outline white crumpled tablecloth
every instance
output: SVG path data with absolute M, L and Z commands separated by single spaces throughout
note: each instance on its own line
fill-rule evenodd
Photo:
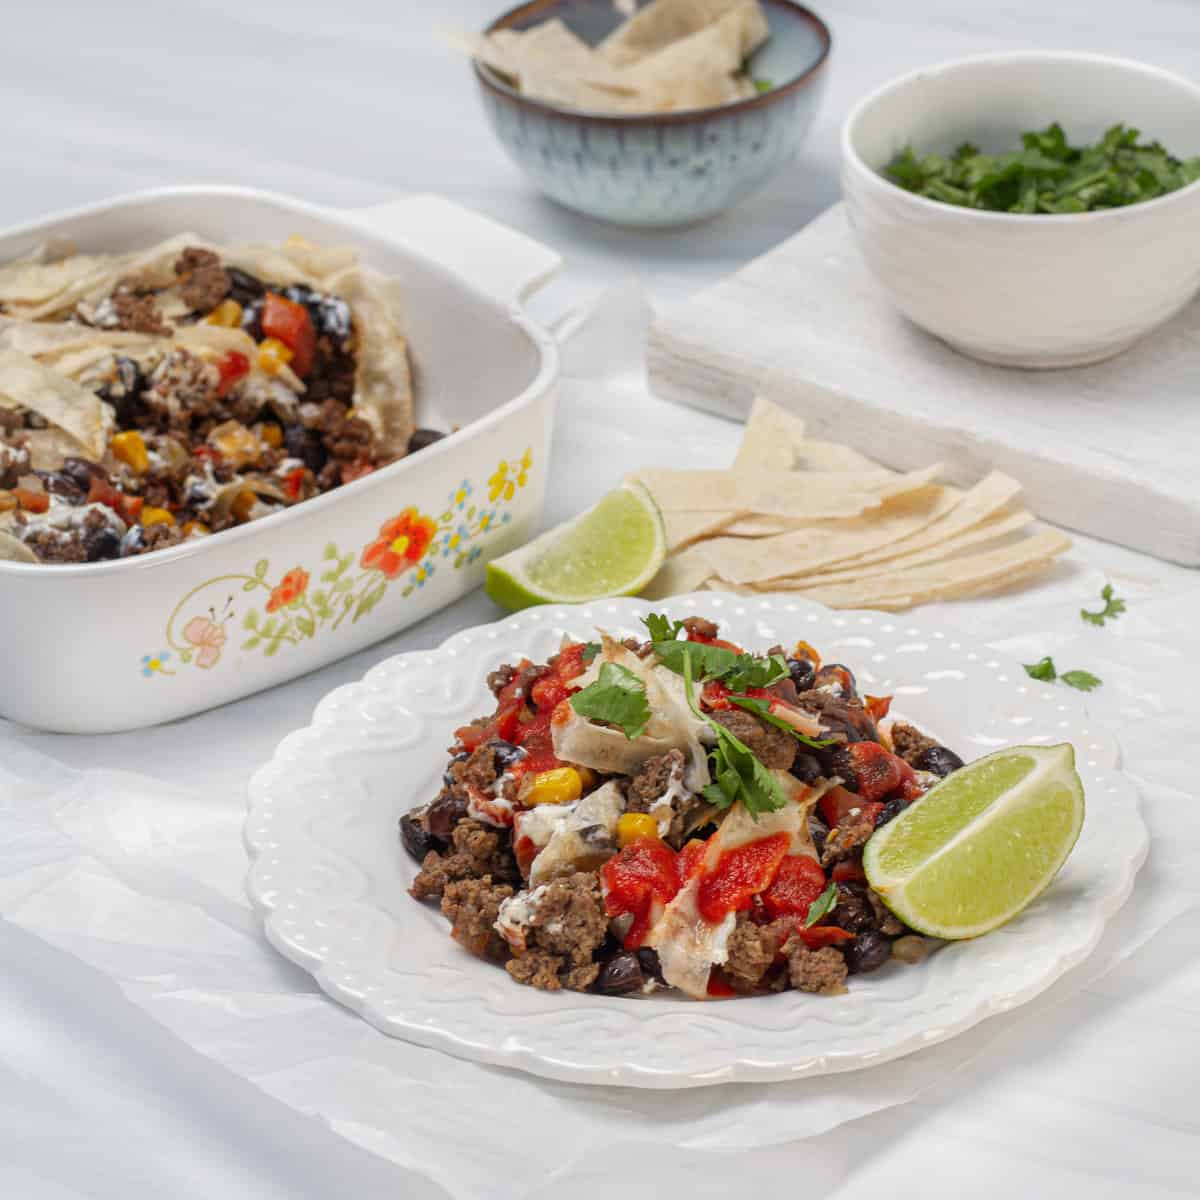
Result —
M 930 1050 L 869 1071 L 778 1085 L 740 1085 L 670 1094 L 549 1083 L 390 1040 L 322 996 L 310 978 L 271 951 L 243 894 L 242 823 L 246 780 L 288 730 L 305 723 L 319 696 L 391 653 L 434 645 L 450 632 L 497 615 L 478 594 L 383 645 L 307 678 L 206 715 L 142 733 L 94 739 L 54 737 L 0 724 L 0 1090 L 13 1099 L 0 1126 L 0 1194 L 16 1196 L 340 1196 L 473 1197 L 654 1195 L 686 1176 L 690 1200 L 746 1195 L 781 1178 L 834 1196 L 887 1187 L 890 1195 L 1054 1195 L 1086 1178 L 1093 1195 L 1194 1195 L 1199 1128 L 1190 1076 L 1200 1050 L 1200 891 L 1195 872 L 1200 741 L 1194 693 L 1200 658 L 1200 585 L 1193 573 L 1082 539 L 1054 575 L 1028 591 L 921 612 L 1026 663 L 1051 652 L 1061 668 L 1086 667 L 1105 681 L 1088 702 L 1096 721 L 1118 731 L 1153 834 L 1152 852 L 1131 899 L 1092 958 L 1032 1005 Z M 644 393 L 638 361 L 648 307 L 632 283 L 609 292 L 569 338 L 548 519 L 578 510 L 639 462 L 728 463 L 739 434 L 728 422 L 660 404 Z M 1128 613 L 1100 630 L 1079 620 L 1107 577 L 1128 601 Z

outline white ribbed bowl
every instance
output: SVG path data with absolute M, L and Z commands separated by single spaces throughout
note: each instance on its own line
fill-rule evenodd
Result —
M 1200 289 L 1200 182 L 1145 204 L 1076 215 L 1019 215 L 968 210 L 925 199 L 901 189 L 878 174 L 895 153 L 910 143 L 917 154 L 948 153 L 966 139 L 991 152 L 1019 148 L 1019 133 L 1058 121 L 1074 144 L 1092 142 L 1117 121 L 1134 126 L 1182 159 L 1200 153 L 1200 87 L 1154 67 L 1127 60 L 1053 51 L 1027 51 L 971 57 L 925 68 L 887 84 L 863 100 L 849 115 L 842 132 L 842 183 L 849 215 L 867 264 L 897 307 L 912 321 L 970 356 L 1000 365 L 1042 368 L 1082 365 L 1116 355 L 1177 312 Z

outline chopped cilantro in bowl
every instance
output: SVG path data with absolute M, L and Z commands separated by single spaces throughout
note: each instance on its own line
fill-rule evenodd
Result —
M 1072 146 L 1057 121 L 1043 130 L 1022 133 L 1022 149 L 998 154 L 984 154 L 974 145 L 965 141 L 948 157 L 931 153 L 919 158 L 910 145 L 897 154 L 882 172 L 885 178 L 911 192 L 942 203 L 995 212 L 1038 214 L 1073 214 L 1140 203 L 1182 188 L 1200 178 L 1200 156 L 1180 161 L 1157 142 L 1139 142 L 1140 131 L 1120 123 L 1111 126 L 1096 145 Z

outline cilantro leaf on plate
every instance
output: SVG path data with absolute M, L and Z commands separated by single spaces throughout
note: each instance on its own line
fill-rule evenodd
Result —
M 644 683 L 631 671 L 617 664 L 606 662 L 601 665 L 598 679 L 571 697 L 570 703 L 575 712 L 586 718 L 603 721 L 621 728 L 630 741 L 644 732 L 651 716 Z

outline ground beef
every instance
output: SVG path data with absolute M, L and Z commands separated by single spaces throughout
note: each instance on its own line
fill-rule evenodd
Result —
M 517 674 L 517 668 L 509 664 L 504 664 L 487 675 L 487 684 L 494 696 L 498 698 L 500 694 L 513 680 Z
M 875 827 L 873 819 L 859 809 L 856 816 L 853 812 L 847 814 L 840 824 L 829 831 L 821 853 L 821 864 L 827 867 L 850 857 L 855 849 L 863 845 L 873 834 Z
M 131 555 L 138 555 L 166 548 L 178 544 L 184 540 L 184 536 L 179 526 L 162 523 L 156 523 L 142 528 L 141 536 L 135 544 L 130 544 L 125 552 Z
M 529 924 L 523 927 L 527 949 L 507 962 L 506 968 L 516 981 L 547 990 L 586 990 L 599 975 L 600 964 L 594 961 L 596 952 L 605 941 L 608 925 L 598 875 L 590 872 L 577 873 L 551 881 L 540 894 Z
M 417 900 L 443 896 L 449 883 L 461 880 L 490 878 L 502 882 L 515 881 L 519 876 L 510 848 L 501 833 L 470 819 L 458 821 L 451 836 L 451 853 L 444 855 L 434 851 L 427 854 L 409 892 Z
M 750 920 L 748 913 L 739 913 L 736 925 L 728 941 L 728 959 L 724 966 L 724 973 L 731 985 L 740 992 L 750 992 L 759 988 L 765 975 L 775 960 L 779 947 L 780 940 L 778 932 L 773 926 L 761 926 Z
M 195 418 L 213 415 L 219 403 L 217 393 L 219 374 L 216 367 L 185 350 L 180 349 L 171 352 L 154 371 L 149 387 L 143 396 L 151 418 L 162 428 L 188 434 Z
M 912 725 L 897 721 L 891 727 L 891 737 L 894 753 L 911 764 L 924 751 L 939 745 L 936 741 L 922 733 Z
M 513 895 L 513 887 L 503 884 L 495 884 L 489 875 L 481 879 L 464 879 L 446 883 L 441 900 L 441 911 L 452 924 L 451 936 L 475 955 L 502 962 L 509 954 L 506 945 L 494 928 L 501 903 Z
M 492 740 L 482 744 L 466 758 L 451 762 L 447 772 L 447 784 L 453 793 L 466 799 L 472 787 L 482 792 L 490 792 L 499 776 L 503 773 L 503 768 L 497 757 L 497 746 Z
M 316 426 L 329 460 L 319 473 L 318 482 L 323 489 L 333 488 L 342 482 L 344 469 L 360 463 L 372 463 L 375 457 L 375 436 L 372 427 L 364 420 L 351 414 L 348 404 L 331 397 L 323 402 Z
M 31 464 L 29 453 L 25 445 L 17 443 L 15 438 L 13 442 L 0 442 L 0 488 L 8 489 L 16 486 L 20 478 L 30 472 Z M 0 414 L 9 411 L 0 407 Z M 0 438 L 5 431 L 0 426 Z
M 629 637 L 622 640 L 621 644 L 627 649 L 634 653 L 640 658 L 648 658 L 654 651 L 652 643 L 648 641 L 642 641 L 635 637 Z
M 22 539 L 27 547 L 34 552 L 42 562 L 81 563 L 87 561 L 87 551 L 78 532 L 67 533 L 59 530 L 45 528 L 32 530 L 24 535 Z
M 683 753 L 677 749 L 672 749 L 668 753 L 648 759 L 630 782 L 627 799 L 627 810 L 634 812 L 646 813 L 650 811 L 668 789 L 673 776 L 682 776 L 685 762 Z
M 719 633 L 719 627 L 716 623 L 703 618 L 693 616 L 682 620 L 683 627 L 694 638 L 709 640 L 717 638 Z
M 876 723 L 859 699 L 849 699 L 819 690 L 811 689 L 798 692 L 796 702 L 798 706 L 816 716 L 822 725 L 822 737 L 832 737 L 840 741 L 878 741 Z
M 712 719 L 724 726 L 749 748 L 764 766 L 770 769 L 789 770 L 795 760 L 798 742 L 790 733 L 760 720 L 750 713 L 737 708 L 711 713 Z
M 355 390 L 356 364 L 353 354 L 348 347 L 339 346 L 328 335 L 320 335 L 317 340 L 312 368 L 307 378 L 305 399 L 310 402 L 322 404 L 330 399 L 347 406 L 352 404 Z
M 174 270 L 181 283 L 181 296 L 185 303 L 195 312 L 202 315 L 209 313 L 228 295 L 231 285 L 230 277 L 222 267 L 218 255 L 210 250 L 188 246 L 174 265 Z
M 818 949 L 809 949 L 799 937 L 792 937 L 784 946 L 789 978 L 793 988 L 801 991 L 826 995 L 835 995 L 844 992 L 848 969 L 843 955 L 831 946 Z
M 126 284 L 121 284 L 115 290 L 111 298 L 116 327 L 122 331 L 136 332 L 159 336 L 168 336 L 172 330 L 164 323 L 154 296 L 139 294 Z

